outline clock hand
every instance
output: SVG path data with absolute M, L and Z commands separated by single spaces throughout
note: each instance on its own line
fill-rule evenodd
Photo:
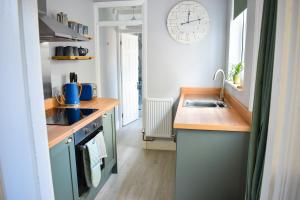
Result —
M 192 22 L 199 21 L 199 22 L 203 19 L 200 18 L 198 19 L 189 21 L 182 23 L 181 24 L 181 25 L 188 24 Z
M 189 21 L 189 23 L 197 21 L 201 22 L 199 21 L 203 20 L 200 18 L 198 19 Z
M 186 24 L 190 22 L 190 15 L 191 11 L 188 11 L 188 17 L 187 22 L 181 23 L 181 25 L 182 25 Z
M 185 23 L 181 23 L 181 25 L 188 24 L 190 22 L 183 22 Z

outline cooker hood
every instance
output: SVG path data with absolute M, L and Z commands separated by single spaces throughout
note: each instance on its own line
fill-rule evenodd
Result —
M 86 41 L 89 40 L 85 37 L 77 33 L 71 29 L 64 25 L 51 18 L 44 14 L 39 14 L 39 23 L 40 41 L 43 42 L 49 42 L 68 41 Z
M 89 39 L 79 34 L 73 30 L 51 18 L 51 17 L 47 16 L 46 0 L 38 0 L 39 16 L 39 26 L 40 38 L 40 42 L 48 42 L 69 41 L 86 41 Z

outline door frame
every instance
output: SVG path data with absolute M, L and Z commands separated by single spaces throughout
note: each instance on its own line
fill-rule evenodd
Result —
M 102 93 L 101 92 L 101 70 L 103 66 L 101 66 L 100 48 L 99 46 L 100 40 L 99 29 L 100 27 L 128 25 L 132 25 L 127 22 L 109 23 L 99 23 L 99 8 L 117 7 L 138 6 L 142 6 L 142 19 L 141 23 L 142 27 L 142 81 L 142 96 L 143 100 L 148 97 L 147 82 L 147 26 L 148 28 L 147 19 L 147 0 L 121 0 L 119 1 L 95 2 L 94 3 L 94 26 L 95 48 L 95 57 L 96 71 L 97 93 L 98 97 L 101 97 Z M 118 92 L 119 100 L 122 101 L 122 96 L 120 92 L 120 79 L 119 75 L 120 67 L 119 58 L 118 61 L 118 87 Z M 119 121 L 120 122 L 122 121 L 122 107 L 123 106 L 119 105 L 119 112 L 117 113 Z M 117 31 L 117 41 L 119 45 L 120 42 L 119 33 Z M 120 48 L 118 44 L 118 56 L 120 55 Z M 118 129 L 122 127 L 122 123 L 119 123 Z
M 5 55 L 5 59 L 0 59 L 1 66 L 5 66 L 11 69 L 4 72 L 5 76 L 0 81 L 2 85 L 7 85 L 8 81 L 15 84 L 14 87 L 18 89 L 12 97 L 4 93 L 10 93 L 11 88 L 7 87 L 1 87 L 4 96 L 0 96 L 3 100 L 3 112 L 11 112 L 6 117 L 1 118 L 3 132 L 8 132 L 7 136 L 2 135 L 2 144 L 0 147 L 0 199 L 10 198 L 23 199 L 27 197 L 33 200 L 37 199 L 48 200 L 54 199 L 48 142 L 45 114 L 41 65 L 40 46 L 39 35 L 37 0 L 4 0 L 0 8 L 1 13 L 6 13 L 0 20 L 5 30 L 9 30 L 11 36 L 6 38 L 2 44 L 7 51 L 15 53 Z M 22 117 L 22 121 L 12 121 L 17 125 L 13 128 L 11 119 L 15 116 Z M 19 147 L 15 148 L 9 148 L 9 140 Z M 10 111 L 10 108 L 16 105 L 19 110 Z M 7 149 L 11 149 L 8 157 L 7 153 Z M 17 167 L 22 169 L 16 173 Z M 17 175 L 23 173 L 22 178 Z M 18 167 L 16 163 L 22 163 Z M 26 157 L 23 156 L 26 152 Z

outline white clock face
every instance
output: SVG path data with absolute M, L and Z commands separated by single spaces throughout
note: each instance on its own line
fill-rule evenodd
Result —
M 188 44 L 196 42 L 200 40 L 208 33 L 209 29 L 209 18 L 207 10 L 198 2 L 194 1 L 183 1 L 179 3 L 174 7 L 173 7 L 168 16 L 167 23 L 167 27 L 170 34 L 172 38 L 181 43 Z

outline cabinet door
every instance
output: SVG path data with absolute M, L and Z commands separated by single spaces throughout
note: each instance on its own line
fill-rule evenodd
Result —
M 53 183 L 55 198 L 57 200 L 71 200 L 78 199 L 78 195 L 77 178 L 76 169 L 75 150 L 74 146 L 73 137 L 71 136 L 67 138 L 60 143 L 56 145 L 50 149 L 50 154 L 52 174 Z
M 105 160 L 105 168 L 108 168 L 109 171 L 112 168 L 116 161 L 116 139 L 115 126 L 114 109 L 110 111 L 103 115 L 103 127 L 104 137 L 106 145 L 107 153 L 108 157 Z
M 244 198 L 245 179 L 249 138 L 249 133 L 216 131 L 204 131 L 182 130 L 177 130 L 177 137 L 176 164 L 176 200 L 240 200 Z

